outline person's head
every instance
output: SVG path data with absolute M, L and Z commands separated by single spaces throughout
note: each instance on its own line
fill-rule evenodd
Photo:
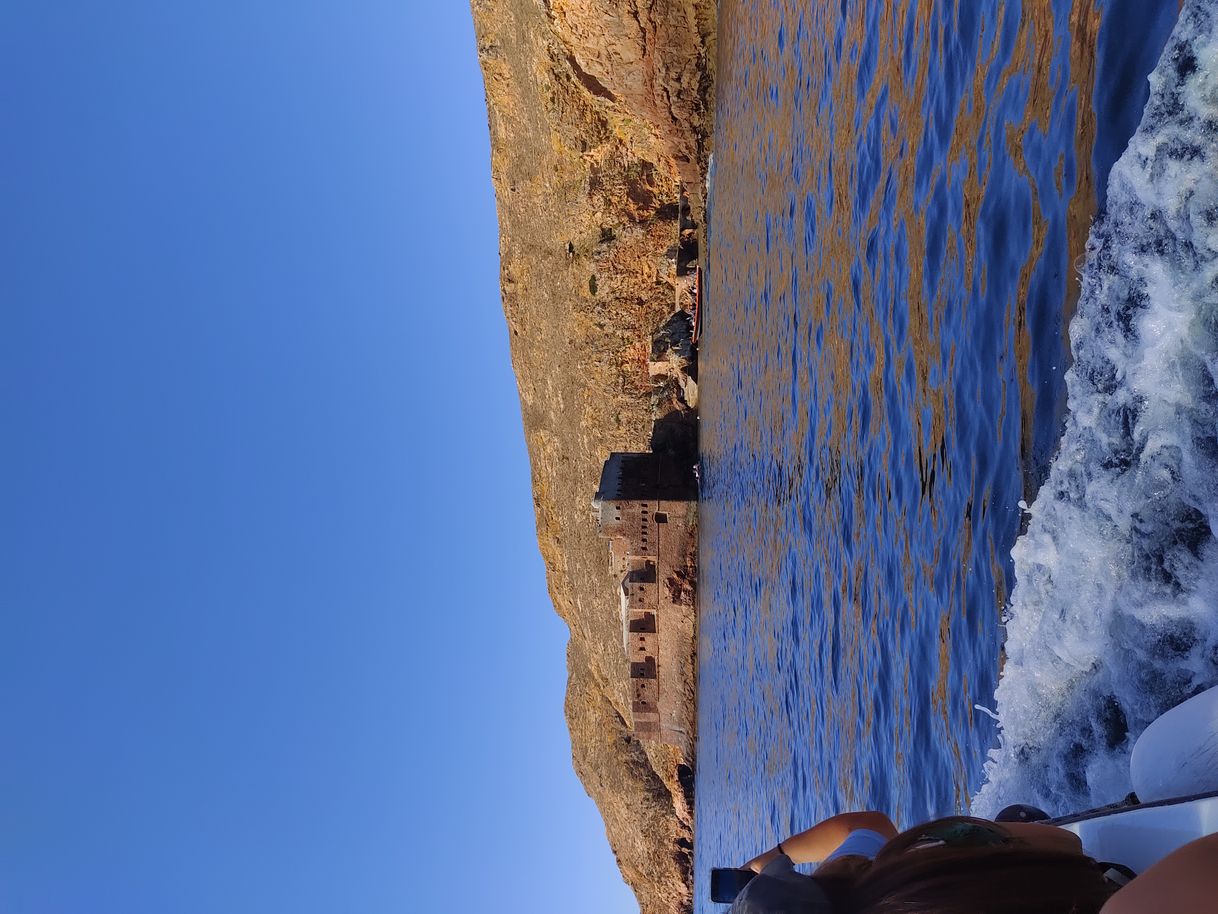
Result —
M 960 816 L 927 823 L 902 833 L 887 843 L 872 863 L 817 877 L 838 914 L 1065 914 L 1096 914 L 1117 887 L 1107 882 L 1098 864 L 1081 853 L 1037 846 L 1010 835 L 1001 825 Z

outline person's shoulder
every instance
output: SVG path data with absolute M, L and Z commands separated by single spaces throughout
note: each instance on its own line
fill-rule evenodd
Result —
M 848 856 L 861 856 L 873 860 L 891 837 L 874 830 L 867 828 L 859 828 L 852 831 L 833 853 L 826 858 L 825 863 L 833 860 Z

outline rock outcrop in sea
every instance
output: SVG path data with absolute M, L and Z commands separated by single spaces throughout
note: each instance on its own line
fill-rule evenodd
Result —
M 616 589 L 588 507 L 607 454 L 668 446 L 686 436 L 689 380 L 667 370 L 653 377 L 653 339 L 674 311 L 676 268 L 668 252 L 677 241 L 680 192 L 686 188 L 698 223 L 709 141 L 715 29 L 714 0 L 473 0 L 472 6 L 488 104 L 493 179 L 499 210 L 502 293 L 531 464 L 538 538 L 554 606 L 569 628 L 567 709 L 575 770 L 600 810 L 623 876 L 638 896 L 641 914 L 675 914 L 691 910 L 693 752 L 633 738 Z

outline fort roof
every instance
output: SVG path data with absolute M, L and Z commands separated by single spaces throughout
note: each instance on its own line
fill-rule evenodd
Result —
M 594 505 L 607 501 L 644 500 L 694 501 L 697 497 L 697 487 L 692 468 L 664 454 L 648 453 L 619 453 L 612 453 L 604 465 L 600 481 L 594 500 Z

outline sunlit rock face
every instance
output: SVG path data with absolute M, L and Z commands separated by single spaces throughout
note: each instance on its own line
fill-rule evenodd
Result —
M 648 450 L 655 415 L 671 409 L 670 396 L 649 373 L 653 335 L 674 309 L 676 271 L 666 252 L 677 242 L 679 187 L 687 184 L 699 222 L 709 119 L 715 25 L 711 0 L 586 0 L 474 0 L 472 6 L 488 107 L 493 179 L 499 210 L 502 296 L 531 462 L 538 537 L 555 609 L 569 626 L 567 710 L 575 769 L 601 812 L 624 878 L 637 894 L 642 914 L 673 914 L 691 909 L 693 750 L 639 741 L 630 732 L 629 676 L 623 659 L 618 589 L 587 507 L 609 452 Z M 692 710 L 694 684 L 684 683 Z
M 705 5 L 689 0 L 631 0 L 625 3 L 608 0 L 551 0 L 548 7 L 555 34 L 568 54 L 573 71 L 589 91 L 601 97 L 619 102 L 632 115 L 643 118 L 655 129 L 684 179 L 693 184 L 698 178 L 698 147 L 708 84 L 704 42 L 690 39 L 698 35 Z

